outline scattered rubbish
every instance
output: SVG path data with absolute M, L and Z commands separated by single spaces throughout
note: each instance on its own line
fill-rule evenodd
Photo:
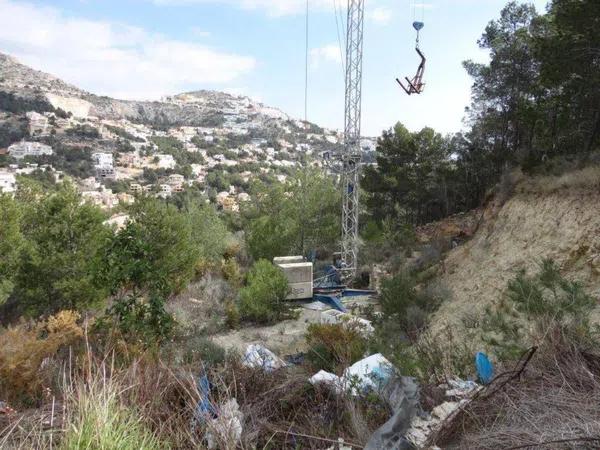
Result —
M 240 410 L 236 399 L 232 398 L 218 408 L 218 416 L 207 423 L 208 431 L 206 434 L 207 445 L 208 449 L 235 449 L 241 439 L 243 428 L 243 415 Z
M 438 432 L 446 421 L 450 420 L 461 409 L 470 403 L 471 399 L 475 394 L 483 389 L 484 387 L 472 381 L 467 381 L 456 378 L 448 380 L 447 384 L 444 384 L 439 387 L 446 389 L 445 393 L 446 397 L 458 399 L 458 401 L 447 401 L 435 407 L 430 414 L 425 417 L 416 417 L 412 420 L 411 425 L 405 436 L 408 440 L 418 448 L 422 448 L 426 444 L 430 437 Z
M 301 352 L 299 353 L 284 356 L 284 359 L 287 364 L 296 365 L 300 365 L 304 362 L 306 353 Z
M 259 344 L 249 344 L 242 360 L 242 364 L 248 367 L 257 368 L 261 368 L 267 372 L 271 372 L 287 365 L 285 362 L 268 349 Z
M 405 439 L 417 448 L 423 448 L 431 436 L 439 431 L 444 423 L 462 407 L 467 404 L 470 400 L 462 400 L 459 402 L 445 402 L 434 408 L 429 416 L 424 418 L 415 415 L 410 424 L 410 428 L 405 432 Z
M 214 406 L 209 397 L 210 397 L 211 386 L 207 376 L 203 374 L 198 380 L 197 384 L 200 397 L 195 413 L 195 418 L 197 422 L 204 423 L 207 419 L 216 417 L 216 412 Z
M 344 371 L 343 378 L 352 382 L 354 390 L 357 386 L 364 390 L 380 390 L 395 374 L 395 368 L 382 354 L 378 353 L 358 361 Z
M 392 417 L 371 435 L 365 449 L 370 450 L 383 449 L 381 448 L 399 450 L 412 449 L 412 446 L 404 436 L 410 426 L 411 421 L 418 411 L 419 399 L 419 387 L 413 377 L 400 376 L 396 368 L 379 353 L 360 361 L 347 370 L 350 374 L 367 374 L 367 378 L 361 378 L 365 383 L 368 378 L 371 387 L 376 389 L 380 397 L 385 400 L 393 411 Z
M 475 364 L 479 380 L 482 384 L 487 385 L 492 381 L 494 372 L 493 366 L 486 354 L 479 351 L 475 356 Z
M 338 393 L 342 391 L 344 386 L 343 379 L 334 374 L 321 369 L 319 372 L 318 372 L 309 379 L 309 382 L 313 385 L 323 384 L 331 387 L 334 391 Z
M 446 389 L 445 393 L 446 397 L 455 397 L 462 398 L 469 397 L 476 392 L 482 389 L 483 387 L 473 381 L 466 381 L 459 379 L 449 379 L 447 385 L 440 386 Z
M 338 438 L 338 443 L 335 445 L 328 448 L 327 450 L 353 450 L 353 447 L 345 445 L 345 442 L 343 438 Z
M 16 411 L 9 406 L 6 402 L 2 401 L 0 401 L 0 415 L 10 415 L 15 413 Z
M 313 301 L 313 302 L 302 304 L 302 307 L 306 309 L 312 310 L 319 311 L 327 310 L 330 306 L 328 304 L 318 301 Z

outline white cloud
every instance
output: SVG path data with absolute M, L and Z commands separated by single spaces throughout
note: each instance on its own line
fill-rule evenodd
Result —
M 329 44 L 322 47 L 310 49 L 310 67 L 314 70 L 318 69 L 322 63 L 335 63 L 340 64 L 342 60 L 342 57 L 339 46 L 338 44 Z
M 6 51 L 26 64 L 60 77 L 71 83 L 96 93 L 124 98 L 157 98 L 163 95 L 201 87 L 207 84 L 221 84 L 229 82 L 252 70 L 257 64 L 252 57 L 223 52 L 204 45 L 170 39 L 143 29 L 122 24 L 68 17 L 55 8 L 39 6 L 7 0 L 0 0 L 0 51 Z
M 368 13 L 369 18 L 373 21 L 379 24 L 385 25 L 385 24 L 389 23 L 392 17 L 392 12 L 389 8 L 383 7 L 377 7 Z
M 180 5 L 205 3 L 208 4 L 224 4 L 245 9 L 253 10 L 258 9 L 266 11 L 269 16 L 280 16 L 293 14 L 304 13 L 306 9 L 306 0 L 150 0 L 157 5 Z M 309 7 L 311 11 L 327 9 L 332 8 L 332 0 L 309 0 Z

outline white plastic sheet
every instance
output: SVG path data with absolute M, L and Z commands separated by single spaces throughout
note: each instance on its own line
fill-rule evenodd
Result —
M 261 368 L 267 372 L 271 372 L 282 367 L 287 366 L 285 362 L 268 349 L 259 344 L 249 344 L 242 360 L 242 364 L 248 367 Z

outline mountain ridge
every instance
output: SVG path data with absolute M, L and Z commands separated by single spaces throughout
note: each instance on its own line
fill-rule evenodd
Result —
M 136 122 L 167 126 L 211 126 L 224 120 L 224 116 L 229 112 L 244 114 L 249 118 L 257 116 L 265 121 L 274 118 L 285 120 L 293 120 L 289 115 L 277 108 L 267 106 L 246 96 L 237 96 L 220 91 L 206 90 L 189 91 L 165 97 L 160 100 L 124 100 L 95 94 L 68 83 L 53 75 L 27 66 L 11 55 L 0 53 L 0 91 L 22 98 L 48 102 L 55 109 L 62 109 L 84 119 L 89 116 L 115 120 L 124 119 Z

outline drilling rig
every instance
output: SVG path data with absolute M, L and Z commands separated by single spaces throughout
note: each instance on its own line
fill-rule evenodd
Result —
M 341 173 L 342 199 L 342 235 L 341 244 L 340 267 L 344 279 L 348 280 L 354 278 L 357 269 L 358 247 L 359 201 L 359 187 L 362 155 L 361 140 L 361 114 L 363 47 L 364 0 L 348 0 L 346 39 L 345 87 L 345 113 L 343 150 L 336 155 L 338 160 Z

